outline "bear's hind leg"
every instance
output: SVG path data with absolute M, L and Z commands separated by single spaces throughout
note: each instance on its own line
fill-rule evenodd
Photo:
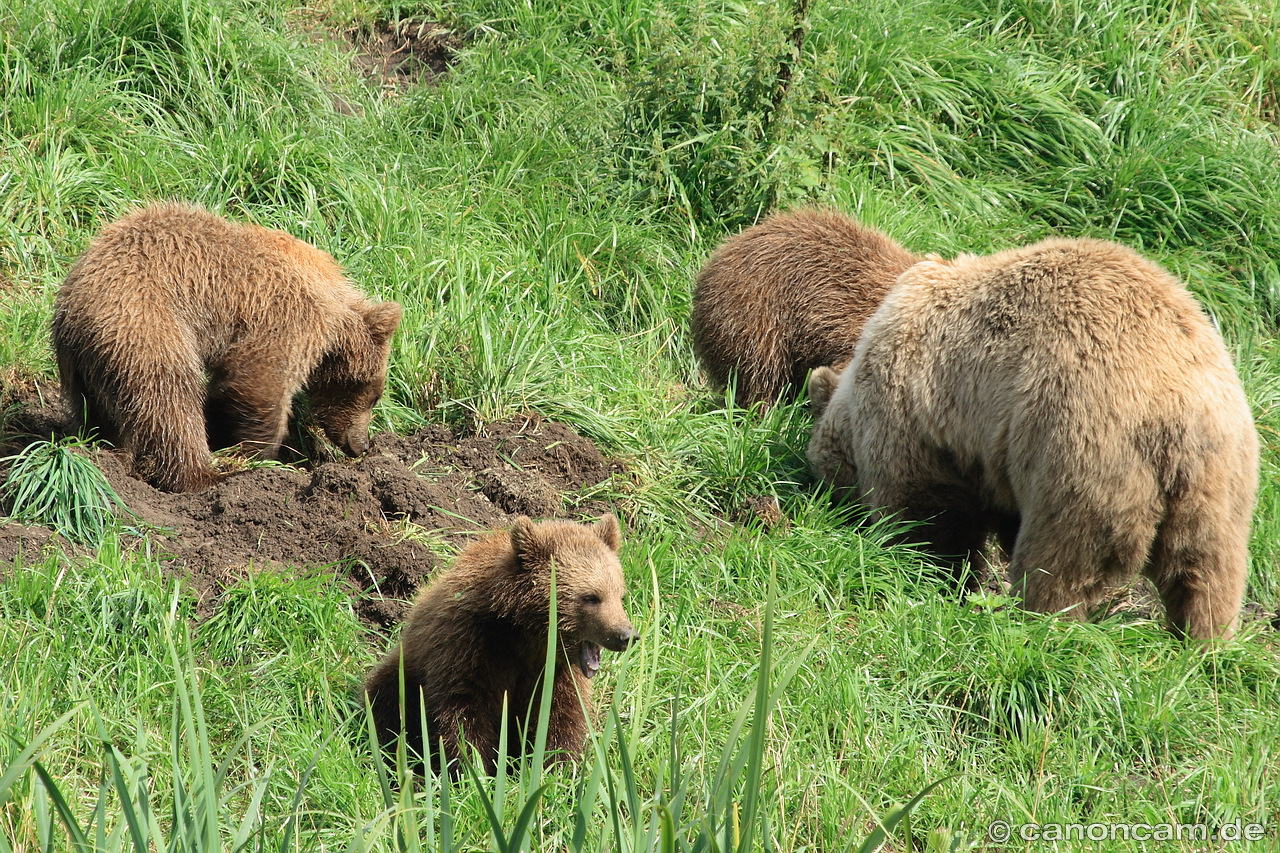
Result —
M 67 433 L 74 434 L 85 431 L 97 439 L 116 446 L 120 446 L 120 438 L 113 410 L 103 402 L 94 388 L 103 382 L 92 382 L 83 374 L 80 362 L 69 350 L 59 347 L 57 359 L 66 420 L 64 426 Z
M 88 436 L 118 447 L 120 443 L 120 437 L 109 409 L 100 401 L 95 393 L 87 389 L 81 397 L 83 408 L 79 419 L 73 423 L 77 433 L 82 426 L 87 431 Z
M 1229 638 L 1234 632 L 1244 596 L 1248 564 L 1249 511 L 1237 495 L 1224 495 L 1220 501 L 1204 495 L 1190 495 L 1170 502 L 1169 512 L 1161 525 L 1145 573 L 1157 587 L 1165 606 L 1170 629 L 1177 635 L 1202 640 L 1216 637 Z M 1241 487 L 1241 493 L 1250 494 L 1247 489 Z
M 742 364 L 731 373 L 737 383 L 735 405 L 741 408 L 748 408 L 758 402 L 768 406 L 780 400 L 794 397 L 800 386 L 787 387 L 793 369 L 777 329 L 767 329 L 755 336 L 754 348 L 742 359 Z M 801 373 L 801 383 L 807 372 Z
M 1081 505 L 1077 495 L 1074 503 L 1068 503 L 1068 498 L 1060 498 L 1052 511 L 1032 509 L 1023 514 L 1010 564 L 1011 590 L 1022 599 L 1025 610 L 1043 613 L 1061 613 L 1069 619 L 1084 620 L 1107 587 L 1120 584 L 1133 577 L 1144 563 L 1155 533 L 1154 520 L 1138 519 L 1138 514 L 1110 513 Z
M 1076 565 L 1088 566 L 1095 557 L 1091 554 L 1080 553 L 1089 549 L 1073 550 L 1061 560 L 1053 558 L 1054 546 L 1037 541 L 1035 530 L 1024 528 L 1015 547 L 1009 570 L 1011 593 L 1022 601 L 1024 610 L 1041 613 L 1057 613 L 1069 619 L 1082 621 L 1087 617 L 1089 608 L 1100 591 L 1093 583 L 1081 582 Z

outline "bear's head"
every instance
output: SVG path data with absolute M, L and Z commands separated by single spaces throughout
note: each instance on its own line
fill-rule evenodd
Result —
M 372 411 L 384 391 L 391 338 L 401 322 L 402 310 L 399 304 L 389 301 L 373 304 L 365 303 L 353 309 L 357 315 L 346 334 L 340 335 L 307 380 L 306 388 L 312 413 L 328 439 L 350 457 L 361 456 L 368 448 Z
M 515 557 L 514 571 L 518 572 L 517 589 L 523 587 L 527 594 L 525 617 L 534 621 L 541 615 L 542 625 L 546 624 L 553 566 L 557 593 L 557 618 L 561 653 L 588 678 L 593 677 L 600 667 L 602 647 L 615 651 L 624 651 L 637 635 L 622 605 L 626 590 L 618 555 L 620 544 L 620 527 L 614 514 L 604 514 L 593 526 L 556 521 L 536 523 L 524 516 L 518 517 L 509 534 Z
M 817 478 L 833 487 L 833 496 L 840 500 L 854 499 L 857 494 L 857 469 L 847 452 L 850 440 L 847 401 L 840 398 L 840 373 L 829 367 L 821 366 L 813 370 L 809 380 L 810 409 L 815 421 L 813 433 L 807 452 L 812 472 Z

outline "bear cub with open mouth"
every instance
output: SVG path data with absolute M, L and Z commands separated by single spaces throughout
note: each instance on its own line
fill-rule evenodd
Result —
M 583 752 L 591 703 L 590 680 L 600 668 L 602 647 L 621 652 L 637 637 L 623 607 L 625 587 L 618 556 L 621 534 L 616 517 L 608 513 L 589 525 L 558 521 L 535 522 L 520 516 L 509 531 L 499 531 L 463 550 L 453 567 L 430 582 L 409 613 L 400 640 L 366 678 L 365 686 L 380 744 L 390 751 L 402 735 L 410 757 L 415 763 L 425 757 L 423 719 L 434 768 L 438 771 L 441 743 L 450 774 L 456 775 L 471 746 L 478 751 L 487 773 L 496 772 L 505 695 L 509 755 L 515 757 L 532 748 L 545 669 L 553 565 L 557 599 L 557 651 L 547 739 L 548 762 L 576 758 Z

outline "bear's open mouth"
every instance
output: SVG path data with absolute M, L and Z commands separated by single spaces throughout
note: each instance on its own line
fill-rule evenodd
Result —
M 600 668 L 601 662 L 601 646 L 585 640 L 581 646 L 578 664 L 581 671 L 588 679 L 593 678 Z

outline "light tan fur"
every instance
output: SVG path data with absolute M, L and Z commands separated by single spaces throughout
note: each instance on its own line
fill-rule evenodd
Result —
M 1105 587 L 1129 581 L 1140 570 L 1153 581 L 1163 599 L 1172 631 L 1198 638 L 1231 635 L 1241 606 L 1248 565 L 1247 543 L 1258 478 L 1258 441 L 1247 401 L 1219 334 L 1184 287 L 1160 267 L 1123 247 L 1103 241 L 1055 239 L 985 257 L 922 262 L 904 273 L 864 330 L 853 361 L 837 379 L 830 370 L 811 379 L 817 422 L 808 452 L 814 472 L 863 504 L 924 523 L 915 533 L 936 553 L 959 560 L 977 554 L 992 531 L 1011 549 L 1010 578 L 1028 609 L 1083 617 Z
M 746 407 L 756 402 L 772 402 L 797 392 L 809 371 L 817 366 L 843 364 L 852 357 L 861 329 L 899 274 L 918 259 L 882 233 L 840 213 L 822 209 L 804 209 L 774 215 L 722 243 L 697 277 L 691 324 L 695 351 L 713 386 L 722 390 L 736 374 L 736 404 Z
M 545 663 L 553 565 L 557 596 L 557 652 L 547 744 L 550 761 L 579 757 L 588 731 L 584 709 L 591 709 L 590 682 L 584 659 L 598 666 L 600 646 L 621 652 L 636 636 L 622 604 L 626 589 L 617 555 L 621 539 L 617 519 L 610 513 L 591 526 L 558 521 L 534 523 L 521 516 L 509 531 L 500 531 L 462 551 L 453 567 L 433 580 L 420 595 L 407 618 L 399 641 L 367 676 L 365 686 L 381 744 L 390 748 L 403 730 L 411 756 L 424 756 L 421 719 L 424 714 L 436 769 L 440 741 L 452 773 L 466 754 L 465 741 L 478 750 L 488 773 L 496 768 L 505 697 L 507 705 L 509 755 L 518 755 L 532 744 Z M 405 703 L 400 704 L 400 683 L 403 670 Z
M 372 409 L 383 389 L 391 337 L 399 324 L 402 310 L 395 302 L 371 303 L 351 285 L 329 255 L 283 232 L 229 222 L 199 208 L 180 204 L 154 204 L 105 227 L 72 268 L 57 297 L 52 332 L 64 396 L 73 427 L 93 426 L 104 439 L 133 451 L 135 471 L 162 490 L 192 491 L 216 483 L 209 448 L 234 446 L 273 459 L 285 437 L 294 394 L 306 387 L 316 419 L 333 442 L 353 456 L 366 450 Z

